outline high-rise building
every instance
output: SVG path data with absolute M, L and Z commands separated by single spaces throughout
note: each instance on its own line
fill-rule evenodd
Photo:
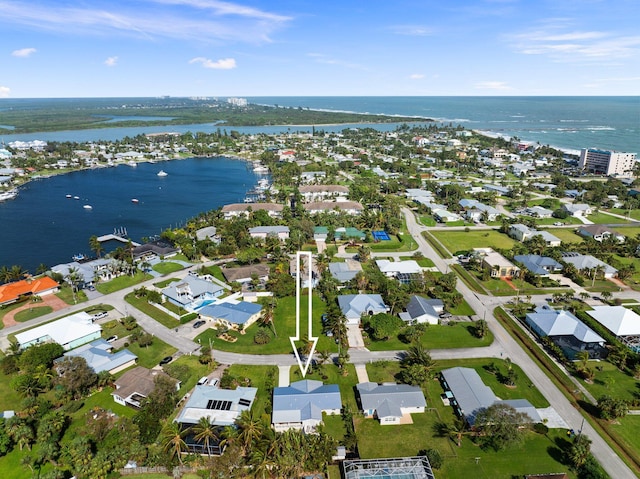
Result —
M 580 158 L 579 167 L 590 172 L 604 174 L 610 176 L 628 176 L 633 172 L 636 162 L 637 153 L 629 153 L 601 150 L 592 148 L 590 149 L 582 149 Z

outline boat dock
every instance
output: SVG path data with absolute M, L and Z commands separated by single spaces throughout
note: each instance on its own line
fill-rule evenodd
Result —
M 136 242 L 130 240 L 125 237 L 119 235 L 114 232 L 113 234 L 109 234 L 98 237 L 97 239 L 100 243 L 114 240 L 125 244 L 129 244 L 129 242 L 135 247 L 140 246 L 140 244 Z

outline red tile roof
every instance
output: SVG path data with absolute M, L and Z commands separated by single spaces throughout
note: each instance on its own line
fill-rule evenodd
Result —
M 0 304 L 17 300 L 21 295 L 30 294 L 36 295 L 49 290 L 59 287 L 59 284 L 48 276 L 44 276 L 36 279 L 23 280 L 6 284 L 0 286 Z

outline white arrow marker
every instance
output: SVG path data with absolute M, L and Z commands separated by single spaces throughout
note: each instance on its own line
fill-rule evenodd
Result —
M 296 336 L 289 338 L 292 345 L 294 354 L 296 358 L 304 379 L 314 354 L 318 339 L 317 337 L 313 337 L 312 324 L 312 252 L 302 252 L 298 251 L 296 255 Z M 308 331 L 307 338 L 312 343 L 310 351 L 304 363 L 300 356 L 297 348 L 295 342 L 300 340 L 300 322 L 301 324 L 300 313 L 301 289 L 302 274 L 304 270 L 304 263 L 301 264 L 301 258 L 307 257 L 308 281 Z

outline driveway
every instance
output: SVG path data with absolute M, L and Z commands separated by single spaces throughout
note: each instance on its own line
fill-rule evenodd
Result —
M 347 325 L 347 333 L 349 346 L 350 348 L 363 349 L 365 348 L 364 341 L 359 325 Z

